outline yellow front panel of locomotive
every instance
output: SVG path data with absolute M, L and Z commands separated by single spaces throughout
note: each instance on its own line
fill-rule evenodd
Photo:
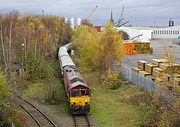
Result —
M 87 97 L 72 97 L 70 98 L 70 102 L 71 104 L 75 104 L 77 106 L 83 106 L 81 107 L 85 106 L 85 103 L 90 103 L 90 97 L 89 96 Z

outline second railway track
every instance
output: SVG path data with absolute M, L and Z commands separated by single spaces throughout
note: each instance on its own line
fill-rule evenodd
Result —
M 29 101 L 21 97 L 19 97 L 21 101 L 20 102 L 20 107 L 33 119 L 36 124 L 37 127 L 57 127 L 53 122 L 52 120 L 51 120 L 41 111 Z
M 75 115 L 71 116 L 73 117 L 75 127 L 91 127 L 91 126 L 88 115 Z

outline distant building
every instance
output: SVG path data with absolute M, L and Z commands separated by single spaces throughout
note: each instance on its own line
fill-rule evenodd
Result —
M 102 26 L 95 26 L 95 27 L 97 31 L 98 32 L 102 32 L 102 28 L 103 30 Z
M 180 25 L 178 26 L 174 26 L 162 28 L 153 28 L 153 32 L 152 37 L 154 39 L 158 38 L 169 39 L 178 39 L 176 38 L 180 39 Z
M 164 27 L 160 28 L 156 27 L 119 27 L 118 29 L 119 31 L 122 30 L 128 33 L 130 37 L 130 39 L 134 40 L 143 41 L 148 41 L 152 39 L 178 39 L 176 38 L 180 39 L 180 25 L 178 26 Z

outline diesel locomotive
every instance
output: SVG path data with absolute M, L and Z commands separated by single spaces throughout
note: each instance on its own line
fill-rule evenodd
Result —
M 71 43 L 70 43 L 59 48 L 58 56 L 60 64 L 62 76 L 63 76 L 65 88 L 69 104 L 70 110 L 72 114 L 87 114 L 90 110 L 91 92 L 91 90 L 88 85 L 86 81 L 84 80 L 70 56 L 68 53 L 71 47 Z

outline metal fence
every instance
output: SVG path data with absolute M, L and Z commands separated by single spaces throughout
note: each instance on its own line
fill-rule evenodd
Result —
M 141 88 L 146 91 L 151 92 L 157 92 L 161 91 L 161 94 L 164 101 L 168 104 L 170 104 L 171 98 L 173 94 L 172 93 L 170 90 L 164 89 L 161 87 L 160 87 L 157 85 L 156 84 L 152 79 L 151 77 L 141 75 L 138 73 L 137 73 L 130 68 L 126 66 L 123 66 L 120 70 L 120 71 L 124 76 L 127 80 L 131 82 L 140 88 Z
M 132 69 L 125 66 L 123 66 L 120 70 L 121 72 L 127 80 L 133 83 L 139 87 L 147 91 L 149 91 L 149 92 L 158 90 L 158 88 L 154 81 L 150 78 L 139 74 L 132 70 Z

